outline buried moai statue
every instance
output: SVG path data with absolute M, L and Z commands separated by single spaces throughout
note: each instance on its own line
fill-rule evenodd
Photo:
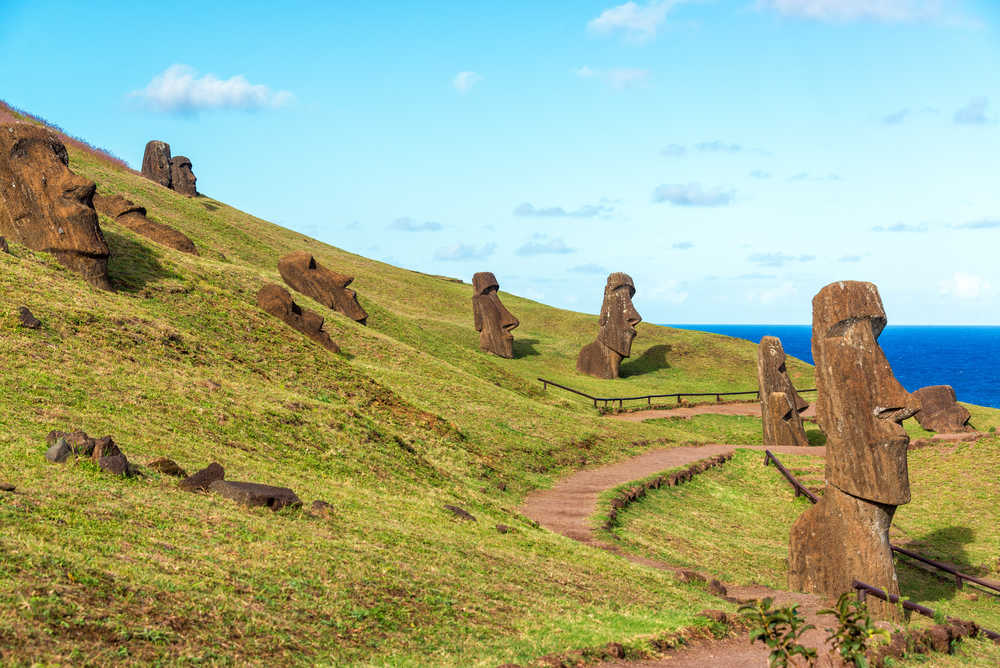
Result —
M 809 406 L 796 391 L 788 375 L 786 367 L 786 357 L 780 339 L 772 336 L 766 336 L 761 339 L 758 349 L 757 365 L 764 445 L 783 445 L 806 446 L 808 442 L 800 415 Z
M 353 277 L 340 274 L 318 264 L 313 256 L 308 251 L 295 251 L 284 256 L 279 260 L 278 269 L 283 279 L 289 286 L 310 297 L 325 306 L 341 313 L 363 325 L 366 324 L 367 314 L 357 301 L 356 292 L 346 287 L 353 281 Z
M 632 342 L 636 335 L 635 326 L 642 320 L 631 302 L 636 290 L 633 281 L 626 273 L 616 272 L 609 275 L 605 288 L 603 302 L 599 318 L 600 331 L 596 340 L 582 348 L 577 358 L 577 371 L 600 378 L 609 379 L 618 378 L 621 360 L 630 356 Z
M 868 282 L 844 281 L 827 285 L 813 298 L 812 350 L 816 369 L 818 423 L 826 435 L 826 484 L 823 497 L 796 520 L 790 533 L 789 584 L 792 589 L 822 594 L 834 598 L 852 589 L 852 581 L 856 579 L 896 595 L 900 594 L 888 534 L 896 507 L 910 502 L 907 460 L 908 436 L 900 423 L 919 409 L 919 403 L 898 382 L 877 340 L 887 321 L 877 288 Z M 875 615 L 886 618 L 898 618 L 897 606 L 870 599 L 869 606 Z
M 473 275 L 473 295 L 472 299 L 475 327 L 480 333 L 480 349 L 505 358 L 513 358 L 513 339 L 512 330 L 519 326 L 519 321 L 505 307 L 500 300 L 498 294 L 499 285 L 493 273 L 489 272 L 479 272 Z
M 309 309 L 304 309 L 294 302 L 288 290 L 276 284 L 267 283 L 259 291 L 257 297 L 258 306 L 266 312 L 280 319 L 290 326 L 322 346 L 333 352 L 339 352 L 340 348 L 323 328 L 324 320 L 321 316 Z
M 146 209 L 119 195 L 104 195 L 96 194 L 94 200 L 95 210 L 125 227 L 156 242 L 183 252 L 198 255 L 197 249 L 191 240 L 184 234 L 166 225 L 149 220 L 146 216 Z
M 921 410 L 916 414 L 916 418 L 921 427 L 929 431 L 948 433 L 969 431 L 973 429 L 968 425 L 971 415 L 967 409 L 957 403 L 956 397 L 953 387 L 946 385 L 940 385 L 920 388 L 912 393 L 920 403 Z
M 196 183 L 196 178 L 193 173 L 191 160 L 184 156 L 171 157 L 171 146 L 163 141 L 154 140 L 147 143 L 144 153 L 141 172 L 143 176 L 165 187 L 190 197 L 197 196 Z
M 172 158 L 170 162 L 171 172 L 171 186 L 174 191 L 189 197 L 193 197 L 198 195 L 196 187 L 196 178 L 192 170 L 192 164 L 190 159 L 184 156 L 178 156 Z
M 107 269 L 109 250 L 98 223 L 98 217 L 93 205 L 95 183 L 70 171 L 68 154 L 62 142 L 51 131 L 26 123 L 0 124 L 0 234 L 34 250 L 52 253 L 60 263 L 80 274 L 95 287 L 112 290 Z

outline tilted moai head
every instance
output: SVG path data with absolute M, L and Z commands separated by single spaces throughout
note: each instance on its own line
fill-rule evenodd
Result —
M 147 143 L 144 153 L 141 172 L 143 176 L 158 183 L 167 188 L 172 188 L 171 163 L 171 150 L 168 143 L 161 141 L 154 140 Z
M 919 403 L 898 382 L 877 340 L 886 324 L 886 317 L 876 285 L 867 282 L 843 281 L 827 285 L 813 299 L 812 349 L 816 370 L 818 423 L 827 436 L 826 480 L 850 495 L 883 504 L 902 505 L 910 501 L 907 462 L 908 436 L 900 423 L 919 409 Z
M 287 284 L 300 292 L 362 324 L 366 324 L 367 314 L 357 301 L 356 291 L 346 287 L 353 281 L 353 277 L 337 273 L 319 265 L 308 251 L 298 251 L 282 256 L 278 264 L 279 272 Z
M 70 171 L 67 151 L 61 141 L 51 131 L 26 123 L 0 124 L 0 234 L 35 250 L 53 253 L 60 263 L 79 273 L 95 287 L 112 290 L 107 271 L 109 250 L 99 226 L 93 203 L 95 183 Z
M 600 330 L 596 341 L 584 347 L 579 354 L 577 362 L 577 370 L 582 373 L 609 379 L 619 377 L 620 360 L 630 356 L 632 342 L 637 333 L 635 327 L 642 319 L 631 302 L 636 290 L 631 277 L 621 272 L 616 272 L 609 275 L 604 292 L 604 297 L 599 318 Z
M 972 429 L 968 423 L 971 417 L 970 413 L 965 407 L 958 404 L 954 390 L 951 386 L 945 385 L 923 387 L 917 390 L 913 394 L 920 404 L 920 411 L 916 414 L 916 418 L 921 427 L 930 431 L 948 433 L 968 431 Z
M 780 339 L 772 336 L 766 336 L 761 339 L 758 349 L 758 374 L 764 445 L 795 445 L 804 446 L 808 443 L 799 414 L 808 408 L 808 403 L 803 400 L 794 387 L 788 375 L 785 362 L 786 358 Z
M 284 288 L 278 285 L 270 283 L 265 285 L 258 291 L 257 302 L 260 308 L 266 312 L 282 320 L 290 326 L 324 347 L 334 352 L 339 352 L 340 348 L 323 328 L 324 319 L 312 310 L 303 308 L 294 302 L 289 292 Z
M 501 303 L 498 293 L 499 286 L 493 272 L 479 272 L 473 275 L 473 295 L 472 299 L 475 325 L 476 330 L 480 332 L 480 348 L 505 358 L 513 358 L 513 338 L 512 331 L 519 326 L 519 321 Z
M 182 156 L 175 156 L 170 161 L 171 184 L 172 189 L 181 194 L 191 197 L 197 196 L 196 182 L 196 178 L 192 170 L 192 164 L 189 158 Z

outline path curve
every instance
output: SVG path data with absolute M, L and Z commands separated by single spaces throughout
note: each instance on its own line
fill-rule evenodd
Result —
M 607 550 L 635 563 L 677 573 L 691 570 L 624 552 L 617 546 L 597 538 L 590 523 L 591 517 L 598 512 L 598 498 L 602 492 L 628 482 L 647 477 L 671 468 L 687 466 L 699 460 L 718 455 L 730 454 L 737 448 L 761 451 L 768 449 L 777 454 L 800 454 L 825 456 L 825 448 L 820 447 L 707 444 L 654 450 L 615 463 L 592 469 L 581 470 L 568 476 L 549 489 L 533 491 L 525 499 L 519 511 L 545 528 L 596 548 Z M 697 645 L 674 653 L 663 659 L 639 662 L 618 662 L 605 665 L 638 668 L 704 666 L 731 666 L 735 668 L 755 668 L 768 666 L 768 650 L 760 643 L 752 645 L 744 637 L 730 641 Z M 825 639 L 827 634 L 820 630 L 828 621 L 818 615 L 818 610 L 829 604 L 817 596 L 768 588 L 760 585 L 742 586 L 724 583 L 728 598 L 742 600 L 753 600 L 771 596 L 776 606 L 798 605 L 808 622 L 818 627 L 802 636 L 803 645 L 818 648 L 824 665 L 829 659 Z M 712 580 L 711 574 L 699 574 L 707 580 Z
M 690 406 L 680 406 L 675 408 L 642 410 L 629 412 L 608 414 L 607 418 L 633 422 L 640 422 L 651 419 L 670 418 L 689 418 L 696 415 L 709 414 L 761 417 L 761 411 L 759 402 L 736 402 L 730 403 L 703 404 Z M 811 404 L 800 416 L 807 419 L 815 419 L 816 413 L 815 404 Z

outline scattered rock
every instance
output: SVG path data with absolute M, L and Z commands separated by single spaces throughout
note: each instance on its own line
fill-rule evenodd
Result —
M 196 182 L 196 178 L 192 170 L 192 164 L 190 159 L 184 156 L 175 156 L 170 161 L 170 166 L 172 185 L 172 190 L 189 197 L 193 197 L 197 195 Z
M 268 284 L 263 286 L 258 293 L 257 298 L 258 306 L 266 312 L 278 318 L 294 329 L 304 334 L 315 342 L 333 352 L 340 352 L 339 346 L 331 340 L 328 333 L 323 329 L 324 319 L 318 314 L 311 310 L 303 308 L 294 302 L 288 290 L 276 284 Z
M 94 441 L 91 457 L 95 460 L 118 456 L 124 456 L 121 450 L 114 442 L 111 436 L 106 436 Z
M 235 482 L 218 479 L 209 484 L 209 490 L 242 505 L 250 507 L 268 507 L 274 511 L 285 507 L 300 507 L 303 503 L 291 489 L 250 482 Z
M 500 301 L 498 294 L 499 286 L 493 272 L 479 272 L 473 275 L 473 308 L 475 329 L 480 332 L 480 349 L 505 358 L 513 358 L 513 339 L 512 330 L 519 326 L 519 320 L 511 314 Z
M 310 507 L 313 514 L 325 517 L 330 517 L 333 513 L 333 506 L 327 502 L 322 500 L 314 500 Z
M 807 446 L 808 442 L 800 415 L 809 405 L 797 392 L 788 375 L 786 367 L 786 356 L 779 338 L 771 336 L 766 336 L 761 339 L 758 349 L 757 367 L 759 386 L 759 397 L 762 413 L 763 445 L 784 445 Z
M 133 472 L 129 463 L 124 455 L 119 453 L 115 455 L 103 456 L 97 459 L 97 465 L 104 472 L 116 475 L 125 476 L 130 476 Z
M 15 485 L 8 483 L 4 482 L 0 482 L 0 491 L 8 492 L 12 492 L 16 489 Z
M 711 594 L 722 597 L 726 596 L 728 593 L 726 588 L 719 580 L 715 579 L 711 579 L 708 583 L 708 590 Z
M 10 254 L 9 246 L 7 241 L 5 237 L 0 236 L 0 252 Z
M 608 276 L 599 321 L 600 330 L 596 340 L 581 349 L 577 361 L 577 372 L 605 379 L 618 378 L 621 360 L 630 356 L 631 346 L 636 334 L 635 326 L 642 320 L 632 303 L 632 298 L 635 293 L 634 283 L 630 276 L 621 272 L 614 272 Z
M 147 143 L 144 154 L 141 172 L 143 176 L 158 183 L 167 188 L 172 188 L 171 169 L 171 148 L 166 142 L 154 140 Z
M 459 507 L 450 504 L 446 504 L 444 508 L 452 513 L 460 519 L 467 521 L 477 521 L 475 517 L 471 514 L 465 510 Z
M 498 533 L 502 534 L 506 534 L 512 531 L 511 527 L 502 524 L 498 524 L 495 528 Z
M 201 491 L 207 491 L 213 482 L 223 480 L 225 473 L 223 467 L 219 464 L 214 462 L 205 468 L 189 476 L 178 482 L 178 486 L 183 490 L 192 492 Z
M 95 439 L 88 436 L 84 431 L 80 430 L 72 432 L 64 432 L 57 430 L 53 430 L 46 437 L 47 443 L 51 446 L 55 444 L 60 438 L 64 439 L 70 447 L 73 453 L 79 456 L 89 457 L 92 455 L 95 443 Z
M 198 255 L 195 245 L 186 235 L 169 226 L 148 219 L 146 209 L 133 203 L 120 195 L 98 195 L 93 196 L 96 211 L 107 216 L 123 226 L 162 245 L 194 255 Z
M 160 457 L 148 463 L 147 467 L 160 473 L 176 477 L 185 478 L 188 476 L 187 472 L 171 459 L 164 457 Z
M 29 329 L 39 329 L 43 325 L 41 321 L 37 319 L 27 307 L 21 306 L 19 309 L 19 318 L 22 326 Z
M 48 461 L 55 463 L 61 463 L 67 460 L 72 454 L 72 450 L 64 438 L 59 438 L 54 445 L 53 445 L 46 451 L 45 456 Z
M 357 301 L 356 292 L 346 287 L 353 281 L 353 277 L 340 274 L 318 264 L 313 256 L 308 251 L 297 251 L 284 256 L 279 260 L 278 268 L 283 280 L 291 287 L 308 296 L 327 307 L 339 312 L 362 324 L 366 324 L 367 314 Z
M 0 233 L 34 250 L 52 253 L 61 264 L 80 274 L 95 287 L 112 290 L 107 270 L 109 250 L 100 228 L 92 200 L 96 188 L 93 182 L 70 171 L 67 150 L 57 136 L 45 128 L 26 123 L 0 124 Z
M 953 388 L 947 384 L 920 388 L 912 393 L 920 403 L 920 411 L 914 416 L 922 428 L 929 431 L 945 433 L 954 433 L 972 430 L 968 423 L 971 416 L 968 410 L 957 403 L 956 396 Z

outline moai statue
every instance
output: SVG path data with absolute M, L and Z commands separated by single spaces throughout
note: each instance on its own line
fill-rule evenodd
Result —
M 499 285 L 493 273 L 489 272 L 479 272 L 473 275 L 473 295 L 472 299 L 475 327 L 480 333 L 480 349 L 505 358 L 513 358 L 513 338 L 512 331 L 519 326 L 519 321 L 501 303 L 498 294 Z
M 929 431 L 948 433 L 969 431 L 973 429 L 968 425 L 971 415 L 967 409 L 957 403 L 956 397 L 953 387 L 946 385 L 924 387 L 917 390 L 912 394 L 920 401 L 921 410 L 915 416 L 921 427 Z
M 95 208 L 99 213 L 107 216 L 119 224 L 156 242 L 183 252 L 198 255 L 195 245 L 187 236 L 171 227 L 148 219 L 146 215 L 146 209 L 119 195 L 104 195 L 96 194 L 93 199 Z
M 618 378 L 621 360 L 630 356 L 631 344 L 637 333 L 635 327 L 642 319 L 631 302 L 636 290 L 632 278 L 624 273 L 616 272 L 609 275 L 604 292 L 604 297 L 599 319 L 600 330 L 597 338 L 594 342 L 583 347 L 578 355 L 577 366 L 578 372 L 606 379 Z
M 288 290 L 276 284 L 267 283 L 259 291 L 257 297 L 258 306 L 266 312 L 280 319 L 315 342 L 333 352 L 339 352 L 340 348 L 323 328 L 324 320 L 321 316 L 309 309 L 304 309 L 294 302 Z
M 170 159 L 171 188 L 178 193 L 191 197 L 197 196 L 196 182 L 196 178 L 192 170 L 192 164 L 190 159 L 184 156 L 177 156 Z
M 318 264 L 312 255 L 307 251 L 295 251 L 284 256 L 279 260 L 278 269 L 284 281 L 291 287 L 312 298 L 325 306 L 341 313 L 363 325 L 366 324 L 367 314 L 357 301 L 356 292 L 346 287 L 353 281 L 353 277 L 340 274 Z
M 167 188 L 172 188 L 171 167 L 171 150 L 168 143 L 161 141 L 154 140 L 147 143 L 144 153 L 141 172 L 143 176 Z
M 26 123 L 0 124 L 0 234 L 33 250 L 51 252 L 60 263 L 80 274 L 95 287 L 112 290 L 107 269 L 109 250 L 99 225 L 93 201 L 96 188 L 93 182 L 70 171 L 67 149 L 56 136 L 46 129 Z
M 809 406 L 796 391 L 788 375 L 785 362 L 786 358 L 780 339 L 772 336 L 766 336 L 761 339 L 758 349 L 758 359 L 757 364 L 764 445 L 783 445 L 806 446 L 808 443 L 800 415 Z
M 898 382 L 877 341 L 887 319 L 875 284 L 845 280 L 825 286 L 813 299 L 812 349 L 816 369 L 818 422 L 826 435 L 826 486 L 821 500 L 803 513 L 794 524 L 790 535 L 789 584 L 792 589 L 823 594 L 832 598 L 851 590 L 854 578 L 896 595 L 900 593 L 887 532 L 897 506 L 910 502 L 907 462 L 908 437 L 900 423 L 919 409 L 919 404 Z M 883 618 L 899 618 L 896 606 L 869 598 L 871 612 Z

